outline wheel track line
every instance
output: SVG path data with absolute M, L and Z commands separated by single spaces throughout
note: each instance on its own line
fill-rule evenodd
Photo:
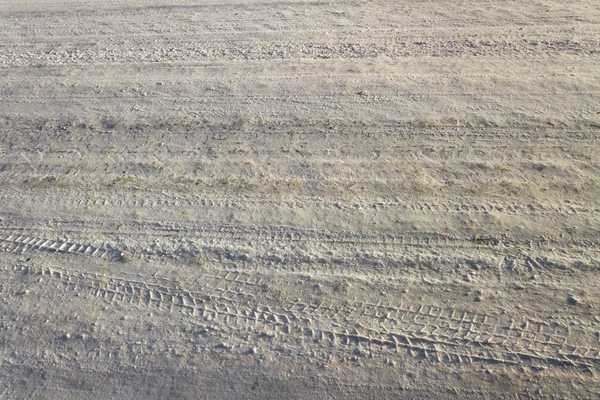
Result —
M 417 246 L 451 246 L 455 248 L 469 248 L 477 247 L 486 248 L 523 245 L 523 240 L 517 241 L 510 237 L 491 238 L 495 241 L 490 244 L 478 244 L 473 237 L 460 237 L 444 234 L 423 232 L 416 234 L 396 234 L 383 232 L 374 234 L 358 234 L 351 232 L 337 231 L 328 231 L 321 229 L 302 229 L 285 226 L 247 226 L 225 225 L 207 225 L 187 226 L 179 224 L 164 226 L 160 223 L 146 222 L 132 227 L 136 232 L 118 232 L 119 235 L 181 237 L 212 239 L 211 247 L 215 247 L 214 239 L 224 243 L 257 240 L 272 243 L 298 242 L 303 243 L 326 243 L 334 245 L 359 245 L 380 247 Z M 30 242 L 35 238 L 35 234 L 11 227 L 0 227 L 0 230 L 11 232 L 0 238 L 0 243 L 7 242 L 21 243 L 22 251 L 37 248 Z M 561 241 L 554 237 L 533 237 L 527 239 L 527 246 L 543 247 L 560 245 Z M 65 225 L 60 232 L 76 233 L 89 231 L 97 234 L 102 229 L 102 225 L 89 229 L 70 229 Z M 593 240 L 573 240 L 568 244 L 589 248 L 597 245 Z M 173 251 L 159 251 L 151 253 L 144 249 L 144 254 L 149 255 L 167 256 L 169 258 L 177 258 L 177 255 L 168 256 Z M 42 241 L 36 246 L 53 252 L 53 246 L 62 241 L 58 239 L 51 243 L 42 246 Z M 117 249 L 98 249 L 118 258 Z M 113 225 L 110 230 L 106 228 L 103 232 L 115 234 Z M 71 251 L 58 251 L 74 253 L 81 251 L 74 249 Z M 9 246 L 0 245 L 0 249 L 5 249 Z M 28 230 L 35 231 L 35 227 Z M 31 237 L 27 238 L 28 233 Z
M 500 326 L 508 332 L 512 332 L 527 341 L 544 345 L 564 345 L 568 336 L 574 329 L 556 324 L 554 331 L 545 334 L 563 339 L 562 343 L 522 337 L 534 327 L 541 333 L 542 328 L 550 326 L 547 322 L 529 319 L 523 322 L 521 326 L 515 326 L 515 320 L 501 321 L 492 315 L 471 313 L 429 305 L 410 306 L 407 308 L 401 305 L 399 307 L 370 303 L 355 304 L 348 302 L 344 304 L 322 301 L 317 304 L 300 302 L 294 299 L 278 298 L 278 302 L 287 304 L 286 312 L 293 312 L 326 318 L 341 318 L 359 320 L 363 318 L 370 318 L 381 323 L 387 322 L 394 323 L 401 322 L 423 327 L 433 326 L 437 330 L 442 326 L 449 331 L 460 332 L 466 325 L 468 329 L 466 336 L 471 333 L 504 339 L 507 337 L 494 331 Z M 263 281 L 262 277 L 257 278 L 252 274 L 226 270 L 211 274 L 205 274 L 197 277 L 191 285 L 200 287 L 192 291 L 179 289 L 178 291 L 189 297 L 193 296 L 210 297 L 214 296 L 197 291 L 207 289 L 216 292 L 220 298 L 232 301 L 238 297 L 252 299 L 265 290 L 265 285 L 277 284 L 272 280 Z M 112 291 L 117 293 L 119 287 L 132 287 L 140 285 L 147 290 L 153 290 L 161 296 L 173 296 L 170 288 L 176 287 L 180 284 L 166 279 L 159 279 L 163 285 L 112 277 L 91 273 L 75 271 L 79 278 L 89 282 L 89 286 L 96 286 L 95 282 L 103 281 L 112 285 Z M 70 277 L 74 273 L 60 268 L 47 268 L 45 273 L 59 279 L 64 275 Z M 242 289 L 253 288 L 252 292 L 243 292 Z M 482 328 L 493 327 L 493 331 L 487 331 Z M 496 320 L 491 324 L 490 319 Z M 556 329 L 563 329 L 562 333 Z M 451 323 L 457 324 L 454 328 Z
M 146 253 L 136 254 L 124 253 L 112 247 L 97 247 L 93 245 L 59 239 L 48 239 L 44 237 L 31 234 L 24 230 L 7 229 L 13 234 L 0 236 L 0 249 L 8 253 L 23 254 L 28 251 L 42 251 L 85 256 L 93 256 L 115 262 L 122 262 L 131 257 L 141 260 L 146 256 L 150 255 L 173 260 L 180 262 L 182 256 L 188 261 L 193 254 L 168 251 L 151 254 Z M 311 230 L 306 231 L 277 227 L 267 227 L 268 234 L 266 240 L 299 241 L 303 233 L 308 233 L 309 240 L 328 240 L 333 244 L 346 243 L 339 238 L 332 239 L 340 234 L 330 232 Z M 425 234 L 430 244 L 433 239 L 446 244 L 449 240 L 461 240 L 468 247 L 474 246 L 469 239 L 462 239 L 450 238 L 444 235 L 434 234 Z M 544 261 L 527 256 L 526 260 L 524 265 L 536 265 L 538 269 L 545 269 L 552 268 L 552 264 L 547 268 Z M 235 234 L 239 229 L 235 227 L 219 226 L 217 236 L 224 233 Z M 263 229 L 254 227 L 243 227 L 242 231 L 249 234 L 260 236 Z M 336 274 L 335 270 L 342 274 L 346 272 L 346 267 L 340 267 L 332 264 L 330 274 Z M 265 258 L 258 256 L 252 256 L 254 264 L 262 260 L 270 263 L 279 259 Z M 392 235 L 384 234 L 386 251 L 391 251 L 389 247 L 392 240 L 387 239 Z M 516 260 L 507 260 L 507 268 L 511 270 L 511 262 L 515 264 Z M 359 237 L 363 242 L 357 242 L 370 244 L 375 242 L 371 240 L 367 241 Z M 246 272 L 248 280 L 257 275 Z M 303 263 L 308 261 L 301 258 L 293 261 Z M 552 239 L 543 238 L 545 243 L 552 243 Z M 420 238 L 418 234 L 411 239 L 415 242 Z M 211 227 L 211 231 L 216 233 L 218 227 Z M 199 232 L 196 229 L 196 234 L 206 233 L 205 229 Z M 356 244 L 356 241 L 347 241 L 347 243 Z M 178 227 L 171 227 L 175 230 L 180 231 Z M 285 258 L 287 263 L 291 259 Z M 518 268 L 513 265 L 512 269 Z
M 386 209 L 396 209 L 405 211 L 429 213 L 453 213 L 462 214 L 466 213 L 487 215 L 493 213 L 516 215 L 548 215 L 569 213 L 584 214 L 595 214 L 598 210 L 591 207 L 572 205 L 567 206 L 537 203 L 520 204 L 516 203 L 480 202 L 450 202 L 446 201 L 394 202 L 388 202 L 342 204 L 347 208 L 353 208 L 354 204 L 358 204 L 361 209 L 377 208 Z M 130 207 L 155 209 L 167 206 L 208 207 L 233 207 L 232 201 L 215 198 L 201 198 L 191 195 L 180 195 L 170 199 L 130 198 L 114 200 L 107 198 L 96 199 L 84 198 L 64 198 L 56 199 L 63 207 L 68 205 L 101 207 L 108 206 Z M 277 201 L 247 196 L 234 203 L 239 206 L 245 204 L 253 206 L 269 204 L 273 206 L 294 208 L 297 202 L 285 201 Z M 339 201 L 335 198 L 328 202 L 306 198 L 299 202 L 321 207 L 338 208 Z M 27 200 L 34 204 L 41 200 L 37 197 Z M 4 195 L 4 201 L 9 202 L 8 198 Z M 75 166 L 75 172 L 80 172 Z M 48 203 L 46 198 L 43 203 Z
M 15 233 L 0 238 L 0 249 L 9 253 L 20 254 L 29 251 L 43 251 L 69 254 L 90 256 L 112 260 L 117 260 L 121 258 L 122 253 L 116 250 L 96 246 L 89 244 L 85 244 L 59 239 L 50 239 L 23 233 Z
M 55 282 L 64 284 L 64 288 L 88 293 L 96 297 L 102 297 L 111 302 L 118 301 L 132 304 L 137 294 L 137 304 L 172 311 L 179 310 L 191 316 L 199 315 L 209 321 L 224 318 L 224 323 L 236 325 L 242 320 L 253 323 L 256 328 L 261 321 L 281 328 L 284 333 L 289 333 L 293 329 L 305 333 L 310 332 L 314 337 L 314 332 L 330 335 L 333 340 L 337 338 L 388 346 L 402 347 L 427 353 L 431 352 L 474 360 L 512 363 L 513 361 L 494 355 L 494 351 L 506 355 L 514 354 L 521 359 L 530 359 L 556 364 L 577 366 L 581 365 L 590 366 L 600 363 L 600 350 L 581 347 L 581 355 L 574 351 L 568 353 L 562 352 L 560 343 L 542 342 L 544 346 L 541 350 L 527 346 L 521 346 L 519 342 L 510 337 L 504 337 L 504 342 L 494 343 L 488 340 L 480 341 L 463 336 L 435 335 L 422 329 L 403 327 L 403 333 L 391 332 L 383 326 L 380 330 L 365 327 L 359 323 L 360 328 L 381 336 L 364 336 L 320 328 L 310 328 L 306 326 L 326 322 L 315 317 L 314 311 L 324 308 L 324 302 L 312 305 L 313 311 L 305 311 L 312 306 L 303 304 L 301 310 L 286 308 L 279 313 L 272 311 L 271 307 L 261 306 L 249 307 L 243 303 L 240 308 L 239 301 L 230 297 L 218 298 L 207 296 L 203 297 L 179 290 L 174 292 L 164 287 L 114 278 L 110 281 L 104 282 L 90 274 L 69 272 L 65 270 L 46 268 L 40 268 L 36 271 L 43 276 L 54 278 Z M 551 353 L 547 350 L 550 345 L 559 346 L 558 350 Z M 489 355 L 473 354 L 473 348 Z M 422 305 L 417 311 L 423 315 L 429 315 L 422 312 Z M 465 321 L 465 312 L 459 321 Z M 415 347 L 414 341 L 422 345 Z M 134 286 L 138 285 L 137 293 Z M 444 346 L 442 351 L 438 346 Z
M 74 272 L 59 268 L 46 267 L 33 269 L 31 271 L 56 279 L 70 283 L 76 282 L 83 287 L 95 288 L 99 296 L 99 290 L 114 297 L 121 295 L 133 296 L 136 290 L 140 293 L 146 291 L 145 298 L 150 300 L 157 299 L 161 302 L 178 297 L 183 305 L 186 300 L 193 303 L 195 298 L 203 301 L 221 299 L 228 301 L 249 301 L 262 291 L 265 284 L 259 281 L 253 282 L 250 275 L 231 271 L 224 271 L 213 275 L 205 274 L 198 276 L 194 282 L 195 290 L 188 290 L 180 289 L 180 283 L 164 279 L 159 279 L 163 284 L 157 283 L 153 284 L 142 281 L 135 281 L 98 274 L 78 271 Z M 240 280 L 240 275 L 246 279 Z
M 297 42 L 288 42 L 285 46 L 287 51 L 279 52 L 281 48 L 266 40 L 249 42 L 243 38 L 236 40 L 230 37 L 226 44 L 223 40 L 205 40 L 205 50 L 188 52 L 180 48 L 175 53 L 167 54 L 160 51 L 160 47 L 148 45 L 147 53 L 131 52 L 131 47 L 114 48 L 107 52 L 101 52 L 89 50 L 81 52 L 83 59 L 73 57 L 68 51 L 60 50 L 50 53 L 39 53 L 27 55 L 9 52 L 1 60 L 12 66 L 23 66 L 43 63 L 50 65 L 64 64 L 71 65 L 88 65 L 92 63 L 101 63 L 107 65 L 126 62 L 149 63 L 152 57 L 159 62 L 168 62 L 174 59 L 180 62 L 197 62 L 231 60 L 251 60 L 256 61 L 306 59 L 319 60 L 324 56 L 347 60 L 356 59 L 356 52 L 346 45 L 331 41 L 323 46 L 316 37 L 309 37 Z M 436 54 L 440 57 L 450 59 L 468 55 L 472 56 L 501 55 L 520 58 L 526 55 L 544 54 L 549 51 L 566 54 L 595 54 L 598 44 L 596 40 L 582 40 L 577 43 L 569 43 L 563 40 L 533 40 L 536 44 L 520 41 L 497 43 L 494 47 L 482 46 L 464 39 L 450 40 L 441 40 L 431 37 L 428 43 L 419 45 L 397 39 L 383 45 L 372 35 L 371 40 L 363 41 L 360 47 L 364 59 L 379 56 L 406 59 Z M 161 42 L 162 46 L 167 47 L 181 46 L 190 42 L 190 38 L 179 40 L 171 38 Z M 137 40 L 136 44 L 146 45 L 153 38 L 149 35 L 148 40 Z M 384 38 L 390 33 L 383 31 L 380 37 Z M 235 33 L 243 35 L 240 31 Z
M 149 289 L 142 288 L 147 291 L 144 299 L 147 306 L 154 307 L 172 312 L 175 308 L 192 316 L 197 316 L 207 321 L 220 321 L 231 324 L 238 324 L 242 320 L 256 330 L 263 326 L 279 328 L 282 333 L 289 334 L 294 331 L 304 336 L 309 336 L 315 340 L 321 334 L 321 341 L 327 337 L 335 341 L 336 338 L 349 344 L 367 343 L 396 348 L 403 348 L 424 353 L 431 352 L 441 353 L 450 359 L 454 357 L 486 361 L 499 361 L 494 357 L 482 357 L 439 348 L 440 346 L 457 347 L 457 344 L 428 338 L 399 334 L 389 334 L 391 339 L 386 339 L 382 337 L 365 336 L 358 333 L 340 332 L 333 330 L 309 328 L 298 325 L 292 325 L 291 320 L 286 314 L 278 314 L 271 311 L 269 307 L 258 307 L 254 309 L 244 309 L 240 311 L 237 307 L 230 304 L 195 299 L 190 297 L 180 296 L 168 292 Z M 88 293 L 96 297 L 101 297 L 111 302 L 119 301 L 131 303 L 136 291 L 120 291 L 118 286 L 110 282 L 105 283 L 104 288 L 100 286 L 95 287 L 77 282 L 78 276 L 64 273 L 49 268 L 41 271 L 42 276 L 55 278 L 59 284 L 64 284 L 66 289 L 70 287 L 74 290 L 85 291 L 91 289 Z M 303 322 L 301 317 L 295 316 L 296 321 Z M 439 347 L 428 347 L 424 344 L 434 345 Z M 132 298 L 127 301 L 127 296 Z
M 386 318 L 395 325 L 402 323 L 402 327 L 394 326 L 390 329 L 398 328 L 406 331 L 410 326 L 416 332 L 429 334 L 433 337 L 442 337 L 448 340 L 465 343 L 477 343 L 481 345 L 507 345 L 520 347 L 524 350 L 530 350 L 540 346 L 544 350 L 551 348 L 558 352 L 567 347 L 574 348 L 578 345 L 568 343 L 569 335 L 569 328 L 560 325 L 552 331 L 544 333 L 545 337 L 538 337 L 532 329 L 537 329 L 540 334 L 543 327 L 549 327 L 548 323 L 530 320 L 526 321 L 519 327 L 514 327 L 514 320 L 506 327 L 507 323 L 489 315 L 477 314 L 461 311 L 462 317 L 458 318 L 454 316 L 456 310 L 439 308 L 434 306 L 428 306 L 428 312 L 423 312 L 424 305 L 420 305 L 417 310 L 411 308 L 393 308 L 394 315 L 391 319 L 388 312 L 384 319 L 381 312 L 377 312 L 368 306 L 381 307 L 377 305 L 367 305 L 360 310 L 361 304 L 342 316 L 336 315 L 327 316 L 328 319 L 343 320 L 359 320 L 365 316 L 370 317 L 373 324 L 388 329 L 383 324 Z M 331 309 L 331 306 L 325 306 L 322 302 L 316 307 L 310 304 L 298 304 L 301 308 L 296 311 L 313 315 L 307 309 L 312 308 L 314 313 L 317 309 Z M 596 354 L 594 361 L 600 360 L 600 349 L 588 349 Z M 433 309 L 439 310 L 438 316 L 430 313 Z M 565 333 L 558 332 L 559 328 L 568 331 Z M 443 312 L 449 312 L 450 316 L 444 316 Z M 427 332 L 427 328 L 433 328 L 433 332 Z M 493 317 L 497 322 L 489 323 Z M 589 332 L 579 330 L 584 333 L 589 334 Z M 454 321 L 457 325 L 451 326 Z M 439 330 L 443 333 L 435 333 Z M 476 321 L 479 316 L 480 321 Z

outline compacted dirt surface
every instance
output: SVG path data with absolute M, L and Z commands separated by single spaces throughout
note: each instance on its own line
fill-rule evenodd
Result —
M 257 398 L 596 398 L 600 392 L 600 4 L 594 0 L 374 1 L 0 0 L 0 398 L 96 399 L 101 398 Z

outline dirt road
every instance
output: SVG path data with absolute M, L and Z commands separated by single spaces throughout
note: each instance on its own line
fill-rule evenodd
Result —
M 247 1 L 1 0 L 0 17 L 0 398 L 261 398 L 541 398 L 545 396 L 592 398 L 600 395 L 600 200 L 600 6 L 594 1 Z

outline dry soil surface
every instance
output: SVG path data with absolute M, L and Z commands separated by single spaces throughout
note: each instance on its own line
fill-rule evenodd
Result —
M 170 0 L 0 0 L 0 398 L 98 399 L 103 398 L 303 398 L 444 398 L 597 397 L 600 393 L 600 31 L 600 5 L 596 0 L 370 1 Z

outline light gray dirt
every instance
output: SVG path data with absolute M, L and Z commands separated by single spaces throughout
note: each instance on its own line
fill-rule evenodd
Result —
M 96 399 L 101 398 L 301 398 L 594 398 L 600 396 L 600 233 L 600 7 L 596 1 L 250 1 L 0 0 L 0 398 Z

